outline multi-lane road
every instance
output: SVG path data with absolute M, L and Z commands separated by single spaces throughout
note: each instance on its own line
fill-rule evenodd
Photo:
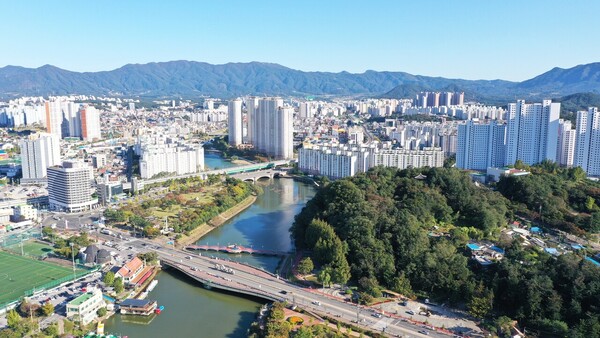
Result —
M 144 240 L 134 240 L 128 243 L 141 251 L 150 250 L 157 252 L 162 260 L 169 261 L 170 265 L 199 280 L 212 281 L 215 288 L 221 286 L 227 289 L 236 289 L 244 293 L 254 294 L 265 298 L 285 300 L 313 312 L 318 315 L 334 318 L 375 331 L 384 332 L 390 336 L 405 337 L 448 337 L 448 335 L 415 325 L 401 319 L 384 314 L 378 314 L 369 308 L 361 307 L 337 298 L 327 297 L 317 290 L 304 288 L 261 270 L 235 262 L 198 255 L 169 247 L 157 246 L 156 243 Z M 234 274 L 228 273 L 215 269 L 215 263 L 221 264 L 233 269 Z

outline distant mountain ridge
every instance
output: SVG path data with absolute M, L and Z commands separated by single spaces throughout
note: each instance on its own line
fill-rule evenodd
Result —
M 144 64 L 129 64 L 111 71 L 89 72 L 74 72 L 47 65 L 35 69 L 13 66 L 0 67 L 0 97 L 12 97 L 30 95 L 38 96 L 76 94 L 101 95 L 121 95 L 131 97 L 168 97 L 178 96 L 187 98 L 205 96 L 228 98 L 241 95 L 265 95 L 302 96 L 307 95 L 330 96 L 376 96 L 400 98 L 410 96 L 421 90 L 440 90 L 465 91 L 467 100 L 489 102 L 511 100 L 516 98 L 537 99 L 544 97 L 557 97 L 582 92 L 600 93 L 600 63 L 581 65 L 568 69 L 555 68 L 532 79 L 521 82 L 513 82 L 501 80 L 469 80 L 413 75 L 405 72 L 367 71 L 361 74 L 299 71 L 276 64 L 256 62 L 215 65 L 187 60 Z

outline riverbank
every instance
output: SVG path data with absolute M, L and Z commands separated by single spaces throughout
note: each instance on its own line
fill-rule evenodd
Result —
M 240 202 L 231 208 L 216 216 L 206 223 L 202 224 L 190 232 L 190 235 L 184 235 L 176 241 L 176 247 L 181 248 L 193 244 L 207 234 L 244 210 L 252 205 L 256 200 L 258 196 L 251 195 Z

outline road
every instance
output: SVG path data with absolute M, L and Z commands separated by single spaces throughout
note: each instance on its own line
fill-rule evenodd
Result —
M 391 336 L 404 337 L 449 337 L 445 334 L 429 330 L 387 315 L 383 315 L 379 318 L 372 316 L 376 313 L 369 308 L 362 307 L 334 298 L 329 298 L 315 290 L 301 287 L 261 270 L 230 261 L 203 256 L 196 255 L 192 253 L 178 250 L 168 247 L 156 246 L 156 243 L 140 239 L 129 241 L 128 244 L 139 249 L 156 251 L 161 259 L 173 262 L 177 262 L 182 271 L 193 271 L 195 275 L 210 273 L 212 277 L 223 281 L 223 285 L 232 286 L 259 294 L 265 293 L 276 299 L 285 300 L 320 315 L 338 319 L 349 323 L 359 321 L 360 326 L 370 330 L 384 332 Z M 235 271 L 233 275 L 214 269 L 215 263 L 223 264 Z M 427 330 L 428 335 L 417 332 Z

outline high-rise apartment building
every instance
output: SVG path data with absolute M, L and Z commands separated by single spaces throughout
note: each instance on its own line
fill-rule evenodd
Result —
M 228 103 L 228 132 L 229 144 L 234 147 L 236 147 L 242 144 L 242 133 L 243 129 L 242 112 L 242 100 L 238 98 L 238 99 L 233 100 Z
M 579 111 L 577 114 L 576 130 L 577 136 L 575 151 L 575 166 L 579 166 L 590 176 L 600 176 L 600 113 L 597 107 L 591 107 L 586 111 Z
M 444 106 L 458 106 L 464 104 L 464 92 L 420 92 L 416 97 L 414 106 L 421 108 L 435 107 Z
M 250 144 L 254 144 L 256 136 L 256 121 L 255 123 L 256 115 L 256 111 L 258 108 L 258 97 L 248 97 L 246 100 L 246 111 L 247 109 L 246 120 L 247 124 L 246 131 L 246 135 L 245 142 Z
M 507 141 L 506 158 L 505 165 L 513 165 L 518 159 L 526 164 L 531 165 L 547 160 L 557 162 L 558 134 L 560 103 L 552 103 L 551 100 L 545 100 L 541 103 L 526 104 L 524 100 L 519 100 L 515 103 L 509 104 L 506 115 L 507 125 Z
M 365 172 L 376 166 L 383 166 L 404 169 L 411 167 L 415 168 L 426 167 L 443 167 L 444 154 L 441 148 L 426 147 L 418 150 L 384 148 L 378 148 L 376 144 L 362 145 L 347 145 L 332 143 L 326 144 L 306 144 L 299 151 L 298 163 L 300 170 L 313 174 L 326 176 L 333 179 L 352 176 L 360 172 Z
M 81 109 L 79 110 L 81 125 L 81 136 L 84 141 L 92 141 L 101 139 L 101 135 L 100 122 L 99 114 L 97 109 L 91 106 L 81 106 Z
M 562 166 L 571 167 L 573 166 L 574 162 L 576 139 L 577 134 L 575 129 L 572 129 L 572 125 L 570 121 L 566 121 L 561 119 L 560 118 L 559 123 L 557 156 L 557 163 Z
M 254 110 L 254 114 L 249 117 L 253 121 L 255 133 L 252 137 L 252 143 L 257 150 L 271 156 L 284 159 L 293 158 L 293 108 L 284 106 L 282 98 L 263 98 L 258 100 L 258 107 Z
M 45 102 L 46 126 L 46 131 L 51 134 L 57 136 L 59 139 L 63 137 L 63 132 L 62 128 L 63 120 L 63 114 L 61 106 L 61 101 L 55 100 L 57 101 L 49 101 Z
M 500 167 L 504 166 L 505 152 L 505 142 L 506 126 L 495 121 L 488 123 L 476 123 L 472 121 L 468 121 L 458 126 L 458 138 L 456 156 L 456 166 L 462 169 L 485 170 L 489 167 Z
M 159 134 L 160 135 L 148 135 L 140 136 L 134 148 L 136 154 L 140 156 L 139 164 L 141 177 L 145 179 L 154 177 L 159 174 L 167 174 L 174 173 L 178 175 L 182 175 L 192 173 L 196 173 L 204 169 L 204 149 L 201 144 L 193 143 L 188 143 L 179 139 Z
M 73 212 L 77 212 L 91 209 L 98 203 L 98 199 L 91 196 L 94 192 L 92 187 L 93 177 L 92 168 L 83 162 L 73 161 L 64 161 L 62 166 L 52 166 L 47 169 L 49 206 L 50 210 Z
M 56 165 L 60 164 L 60 143 L 59 139 L 56 135 L 45 133 L 39 133 L 28 136 L 28 138 L 22 141 L 20 145 L 21 149 L 22 172 L 23 174 L 22 183 L 37 183 L 45 180 L 47 175 L 47 168 Z

